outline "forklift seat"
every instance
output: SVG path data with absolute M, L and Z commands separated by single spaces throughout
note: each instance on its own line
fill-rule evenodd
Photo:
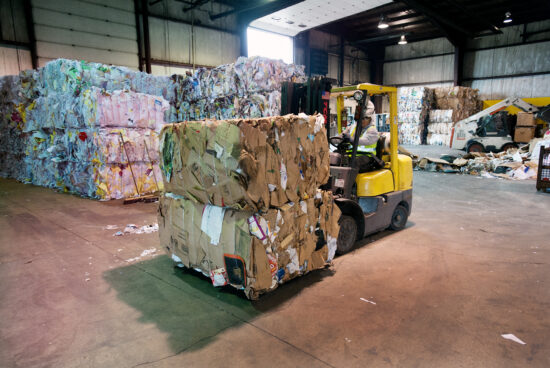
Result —
M 333 166 L 337 166 L 341 165 L 342 157 L 341 159 L 341 154 L 337 152 L 330 152 L 329 155 L 330 161 L 330 165 Z
M 380 136 L 377 142 L 375 155 L 378 159 L 382 160 L 383 155 L 385 150 L 385 142 L 386 138 L 384 135 Z M 331 152 L 329 153 L 330 165 L 333 166 L 337 166 L 341 165 L 342 161 L 342 157 L 340 153 L 336 152 Z M 366 155 L 359 152 L 358 151 L 358 156 Z
M 376 157 L 378 157 L 381 161 L 383 156 L 385 148 L 385 143 L 386 137 L 387 136 L 384 135 L 380 136 L 377 142 L 376 149 Z

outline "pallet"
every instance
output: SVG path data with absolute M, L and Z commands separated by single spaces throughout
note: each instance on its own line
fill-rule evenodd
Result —
M 136 197 L 124 199 L 123 205 L 131 204 L 139 202 L 149 203 L 156 202 L 159 200 L 159 196 L 156 194 L 151 194 L 147 195 L 143 195 Z

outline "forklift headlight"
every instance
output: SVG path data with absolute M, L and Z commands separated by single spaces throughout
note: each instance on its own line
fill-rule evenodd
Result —
M 358 101 L 358 102 L 362 100 L 363 96 L 363 92 L 359 91 L 357 91 L 353 94 L 353 98 L 357 101 Z

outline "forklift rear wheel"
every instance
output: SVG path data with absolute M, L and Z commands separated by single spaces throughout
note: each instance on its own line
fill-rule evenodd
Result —
M 398 231 L 404 229 L 407 222 L 408 214 L 408 213 L 407 209 L 402 205 L 397 205 L 392 215 L 390 226 L 389 226 L 391 230 Z
M 484 148 L 482 144 L 478 143 L 473 143 L 469 145 L 467 151 L 469 153 L 476 152 L 480 153 L 484 152 Z
M 353 217 L 345 215 L 342 215 L 339 222 L 340 224 L 340 229 L 337 241 L 337 247 L 336 254 L 344 254 L 352 250 L 357 239 L 357 225 Z

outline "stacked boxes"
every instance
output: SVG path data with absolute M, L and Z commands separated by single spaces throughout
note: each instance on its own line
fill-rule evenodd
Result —
M 514 133 L 514 142 L 520 142 L 525 143 L 529 141 L 534 138 L 536 125 L 533 113 L 523 112 L 518 112 L 517 117 L 517 121 Z
M 331 193 L 317 190 L 329 177 L 328 146 L 322 116 L 313 117 L 289 115 L 264 119 L 198 122 L 168 125 L 162 130 L 160 152 L 162 173 L 166 192 L 161 201 L 159 220 L 161 243 L 177 262 L 208 275 L 216 287 L 227 284 L 244 289 L 249 299 L 273 289 L 280 283 L 325 265 L 334 256 L 339 228 L 339 209 L 333 203 Z

